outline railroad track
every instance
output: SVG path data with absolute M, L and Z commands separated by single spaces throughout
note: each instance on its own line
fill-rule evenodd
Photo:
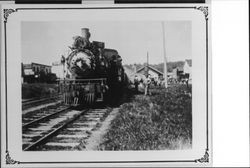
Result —
M 83 146 L 84 141 L 91 135 L 91 131 L 95 129 L 102 121 L 108 114 L 112 109 L 86 109 L 81 111 L 73 110 L 68 109 L 61 113 L 59 112 L 44 119 L 37 119 L 23 125 L 23 151 L 38 150 L 79 150 L 79 145 Z
M 47 103 L 51 101 L 53 101 L 61 97 L 59 96 L 61 95 L 57 95 L 55 96 L 46 98 L 36 99 L 38 98 L 34 99 L 24 100 L 22 102 L 22 108 L 23 110 L 28 108 L 31 107 L 42 104 Z
M 48 109 L 43 109 L 39 111 L 32 112 L 31 114 L 25 115 L 22 117 L 22 124 L 23 122 L 22 129 L 23 129 L 27 128 L 33 125 L 43 121 L 52 117 L 69 109 L 69 107 L 65 106 L 61 106 L 57 107 L 52 107 Z

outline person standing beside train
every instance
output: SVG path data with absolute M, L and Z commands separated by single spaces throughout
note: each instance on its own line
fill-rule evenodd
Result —
M 145 96 L 147 95 L 151 95 L 150 94 L 149 88 L 151 83 L 151 79 L 149 75 L 147 75 L 146 78 L 145 83 L 144 81 L 145 87 Z

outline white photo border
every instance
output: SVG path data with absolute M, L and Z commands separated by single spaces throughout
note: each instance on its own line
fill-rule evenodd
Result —
M 17 164 L 21 165 L 34 164 L 64 164 L 68 163 L 73 164 L 81 164 L 88 163 L 86 164 L 95 163 L 99 164 L 102 163 L 135 163 L 133 164 L 142 163 L 207 163 L 211 162 L 210 158 L 211 154 L 211 145 L 210 147 L 211 141 L 211 132 L 210 119 L 211 115 L 209 114 L 211 110 L 209 109 L 211 105 L 209 92 L 211 88 L 209 79 L 211 79 L 209 74 L 210 70 L 209 59 L 210 52 L 209 47 L 209 10 L 208 6 L 204 5 L 205 6 L 187 6 L 183 7 L 179 6 L 161 7 L 153 7 L 149 6 L 143 7 L 101 7 L 67 8 L 13 8 L 3 9 L 4 41 L 4 55 L 5 64 L 4 68 L 5 74 L 4 73 L 5 97 L 5 120 L 4 118 L 5 124 L 5 135 L 6 133 L 5 140 L 6 144 L 5 145 L 5 160 L 7 165 L 12 165 Z M 7 90 L 8 85 L 7 82 L 7 60 L 8 56 L 7 49 L 7 39 L 6 34 L 8 21 L 8 17 L 20 11 L 29 10 L 60 10 L 89 9 L 140 9 L 138 8 L 147 9 L 170 9 L 168 8 L 177 9 L 183 9 L 198 10 L 204 14 L 204 18 L 206 27 L 206 82 L 206 147 L 204 150 L 204 155 L 199 158 L 192 160 L 160 160 L 154 161 L 156 160 L 128 161 L 90 161 L 68 162 L 61 162 L 56 161 L 50 162 L 28 162 L 18 161 L 11 157 L 11 151 L 9 151 L 8 136 L 8 108 L 7 95 L 8 97 Z M 2 128 L 1 129 L 3 132 Z M 2 139 L 1 142 L 2 144 Z

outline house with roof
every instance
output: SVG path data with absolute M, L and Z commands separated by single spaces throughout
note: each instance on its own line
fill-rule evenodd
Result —
M 47 65 L 36 63 L 31 62 L 33 63 L 29 64 L 25 64 L 21 63 L 22 71 L 22 83 L 33 83 L 39 81 L 41 77 L 40 75 L 42 75 L 39 73 L 43 72 L 44 76 L 49 75 L 56 75 L 52 73 L 51 72 L 51 67 L 53 66 Z
M 189 78 L 191 78 L 192 74 L 192 60 L 190 59 L 186 59 L 183 67 L 183 71 L 185 74 L 189 74 Z
M 149 75 L 156 80 L 162 79 L 163 75 L 163 72 L 160 71 L 153 67 L 149 65 L 145 65 L 147 66 L 144 66 L 140 68 L 135 72 L 138 74 L 140 74 L 145 76 Z
M 183 65 L 177 67 L 173 69 L 173 78 L 177 79 L 184 75 L 185 76 L 189 76 L 189 80 L 193 79 L 192 78 L 192 60 L 190 59 L 186 59 Z

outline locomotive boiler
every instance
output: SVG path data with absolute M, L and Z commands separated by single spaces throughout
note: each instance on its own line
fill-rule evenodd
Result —
M 63 94 L 65 104 L 77 106 L 78 105 L 91 105 L 97 102 L 105 102 L 112 105 L 116 104 L 122 96 L 123 92 L 123 89 L 127 82 L 127 78 L 122 65 L 122 59 L 118 52 L 114 49 L 109 49 L 105 48 L 105 43 L 103 42 L 94 41 L 90 42 L 90 37 L 91 35 L 88 28 L 81 28 L 82 35 L 73 37 L 74 42 L 70 48 L 69 55 L 65 58 L 63 56 L 61 62 L 66 66 L 67 70 L 67 74 L 65 79 L 60 81 L 60 89 Z

